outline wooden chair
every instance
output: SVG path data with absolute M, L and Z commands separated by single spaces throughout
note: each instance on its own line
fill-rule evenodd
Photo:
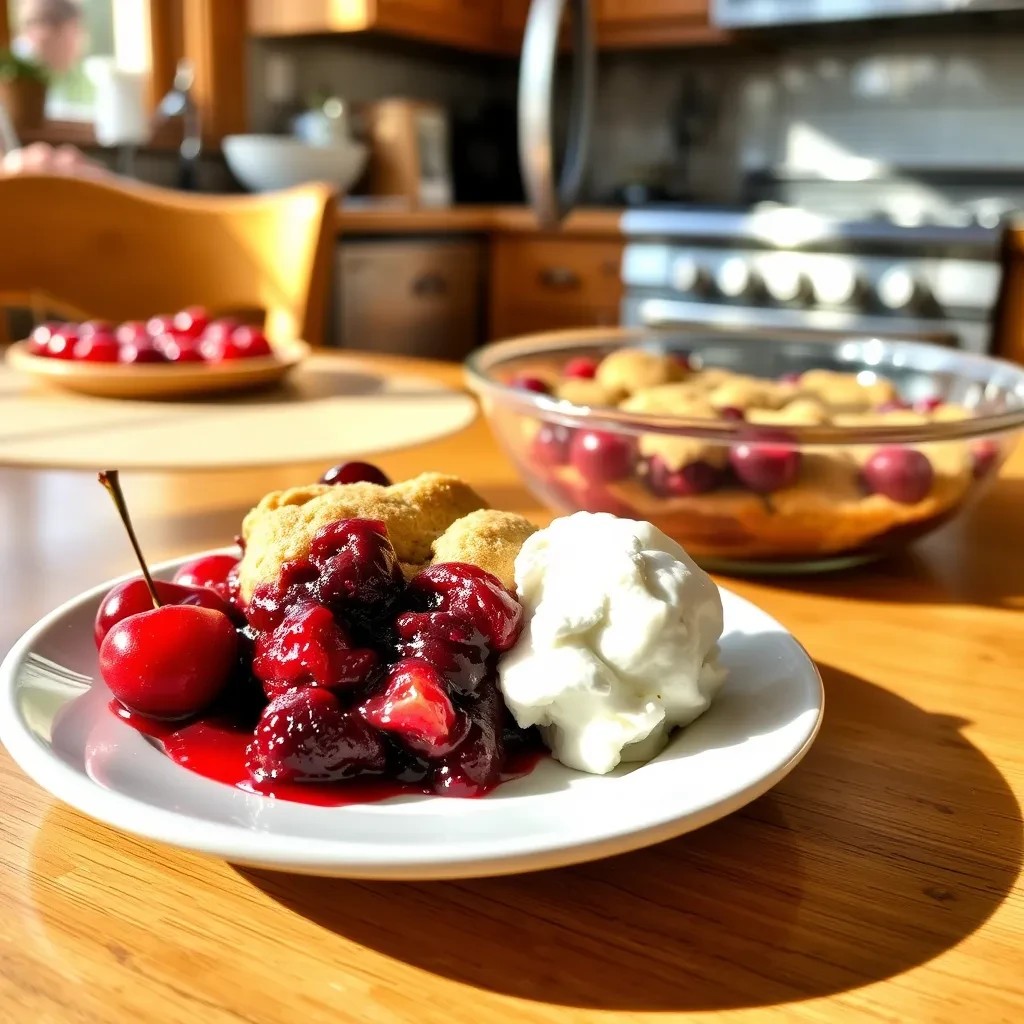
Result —
M 315 346 L 323 343 L 334 225 L 335 193 L 328 185 L 311 184 L 276 193 L 250 196 L 187 194 L 118 179 L 98 181 L 52 176 L 17 176 L 0 180 L 0 306 L 44 309 L 75 320 L 96 318 L 114 321 L 145 318 L 195 304 L 206 306 L 214 315 L 243 310 L 264 310 L 266 332 L 271 341 L 300 337 Z

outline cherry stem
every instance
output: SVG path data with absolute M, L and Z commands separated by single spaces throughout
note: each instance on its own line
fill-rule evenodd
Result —
M 137 538 L 128 510 L 121 487 L 118 470 L 108 470 L 98 473 L 98 480 L 109 493 L 124 526 L 137 559 L 154 607 L 159 608 L 163 605 L 157 593 L 154 581 L 151 575 Z

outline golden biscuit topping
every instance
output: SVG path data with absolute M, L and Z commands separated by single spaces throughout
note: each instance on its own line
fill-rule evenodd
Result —
M 624 397 L 625 392 L 619 388 L 609 387 L 596 380 L 577 378 L 569 378 L 558 383 L 554 392 L 558 398 L 576 405 L 591 407 L 614 406 Z
M 285 563 L 308 556 L 313 536 L 323 527 L 344 518 L 364 518 L 384 521 L 396 553 L 408 573 L 435 561 L 470 561 L 496 573 L 506 584 L 511 578 L 509 563 L 534 527 L 520 516 L 488 510 L 482 498 L 458 477 L 426 472 L 418 477 L 386 487 L 369 483 L 337 485 L 313 485 L 268 493 L 246 516 L 241 527 L 246 549 L 239 568 L 240 595 L 247 601 L 257 586 L 276 581 Z
M 598 367 L 596 379 L 602 386 L 610 390 L 616 390 L 629 394 L 650 387 L 681 380 L 686 376 L 686 371 L 679 361 L 663 354 L 640 349 L 620 349 L 604 358 Z

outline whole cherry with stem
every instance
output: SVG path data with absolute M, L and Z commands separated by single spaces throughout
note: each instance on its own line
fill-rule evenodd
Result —
M 112 498 L 138 560 L 151 607 L 121 619 L 108 630 L 99 648 L 99 672 L 115 697 L 131 711 L 150 718 L 173 720 L 189 717 L 209 706 L 227 685 L 237 659 L 238 641 L 234 626 L 225 611 L 193 604 L 164 604 L 148 567 L 130 519 L 116 469 L 99 473 L 99 480 Z

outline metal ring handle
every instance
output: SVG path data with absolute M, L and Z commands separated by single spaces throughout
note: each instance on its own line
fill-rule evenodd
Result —
M 518 86 L 519 153 L 521 171 L 527 195 L 541 226 L 555 227 L 576 203 L 587 161 L 593 115 L 596 61 L 590 0 L 532 0 L 524 35 Z M 571 7 L 574 55 L 567 141 L 561 172 L 555 184 L 555 148 L 553 108 L 560 24 L 567 4 Z

